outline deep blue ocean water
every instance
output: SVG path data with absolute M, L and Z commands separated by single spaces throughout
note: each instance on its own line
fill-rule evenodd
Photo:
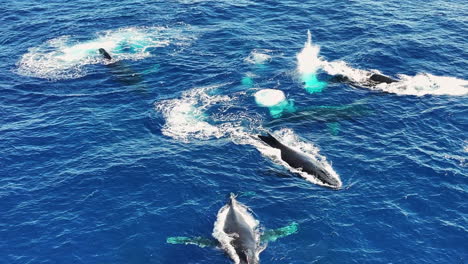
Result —
M 320 55 L 326 61 L 343 60 L 356 69 L 377 69 L 388 76 L 426 74 L 468 80 L 468 7 L 464 1 L 306 1 L 138 1 L 53 1 L 5 1 L 0 7 L 0 148 L 0 263 L 231 263 L 222 251 L 190 245 L 167 245 L 166 238 L 172 236 L 211 236 L 216 216 L 230 192 L 239 193 L 239 201 L 250 207 L 264 228 L 277 228 L 295 221 L 300 225 L 298 233 L 273 241 L 260 255 L 261 263 L 468 263 L 468 257 L 468 132 L 467 94 L 438 94 L 412 95 L 355 87 L 345 83 L 330 83 L 321 92 L 307 93 L 299 77 L 296 56 L 303 48 L 310 29 L 314 45 L 321 46 Z M 317 147 L 341 177 L 343 189 L 334 190 L 307 182 L 234 136 L 233 130 L 255 133 L 264 129 L 291 133 L 304 142 Z M 256 105 L 252 95 L 261 88 L 281 89 L 299 107 L 343 106 L 362 101 L 369 110 L 363 115 L 326 118 L 317 113 L 292 120 L 271 117 L 267 109 Z M 98 56 L 96 49 L 102 46 L 112 51 L 118 63 L 110 64 Z M 247 58 L 261 54 L 258 64 Z M 327 73 L 319 72 L 318 78 L 327 79 Z

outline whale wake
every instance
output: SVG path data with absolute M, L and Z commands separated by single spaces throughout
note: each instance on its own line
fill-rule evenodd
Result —
M 52 39 L 36 47 L 30 48 L 27 53 L 23 55 L 17 64 L 17 72 L 22 75 L 52 80 L 71 79 L 82 77 L 87 74 L 86 65 L 97 64 L 107 64 L 122 60 L 139 60 L 149 57 L 154 49 L 171 45 L 180 46 L 187 45 L 193 37 L 188 34 L 184 34 L 184 28 L 146 27 L 131 27 L 112 30 L 97 33 L 94 39 L 83 41 L 78 40 L 70 36 L 63 36 Z M 113 59 L 109 61 L 104 59 L 99 53 L 100 47 L 111 53 Z

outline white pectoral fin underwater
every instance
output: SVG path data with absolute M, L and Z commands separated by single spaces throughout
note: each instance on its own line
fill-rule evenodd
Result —
M 275 242 L 277 239 L 289 236 L 290 235 L 298 233 L 299 228 L 299 224 L 295 222 L 292 222 L 292 223 L 284 227 L 278 228 L 279 229 L 274 229 L 266 230 L 261 236 L 261 241 L 264 242 Z
M 171 244 L 193 245 L 194 245 L 198 246 L 202 248 L 209 247 L 214 247 L 218 246 L 218 244 L 216 240 L 210 238 L 204 237 L 190 237 L 179 236 L 175 237 L 169 237 L 166 239 L 166 243 Z

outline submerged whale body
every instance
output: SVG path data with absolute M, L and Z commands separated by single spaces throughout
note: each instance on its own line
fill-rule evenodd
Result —
M 334 106 L 329 106 L 325 105 L 321 106 L 312 106 L 308 107 L 298 108 L 293 112 L 285 112 L 281 117 L 265 122 L 265 126 L 271 126 L 282 123 L 286 122 L 290 123 L 299 122 L 303 122 L 306 120 L 310 120 L 329 123 L 330 122 L 338 122 L 344 120 L 351 120 L 368 115 L 372 114 L 372 109 L 368 105 L 364 103 L 360 100 L 350 104 L 346 104 Z
M 341 188 L 342 184 L 340 180 L 338 179 L 325 169 L 323 165 L 319 162 L 308 157 L 304 154 L 289 147 L 280 142 L 270 134 L 268 132 L 267 136 L 261 135 L 258 136 L 261 140 L 270 146 L 277 149 L 281 150 L 281 159 L 293 168 L 301 170 L 306 173 L 314 176 L 323 183 L 333 188 L 337 189 Z
M 131 85 L 139 83 L 142 81 L 142 76 L 136 72 L 129 66 L 125 64 L 120 61 L 114 62 L 111 61 L 112 60 L 112 56 L 103 48 L 99 48 L 98 51 L 104 58 L 105 59 L 112 62 L 111 63 L 107 65 L 111 70 L 112 75 L 120 82 L 127 85 Z
M 258 244 L 256 232 L 247 222 L 244 216 L 239 210 L 239 205 L 235 198 L 235 196 L 231 194 L 228 204 L 226 219 L 224 224 L 223 231 L 231 237 L 233 238 L 231 244 L 234 248 L 239 259 L 241 264 L 255 264 L 259 263 L 258 250 Z

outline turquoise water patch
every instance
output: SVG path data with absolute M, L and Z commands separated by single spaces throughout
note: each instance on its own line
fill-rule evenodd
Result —
M 302 76 L 302 80 L 305 82 L 304 87 L 308 93 L 314 93 L 321 92 L 327 87 L 327 83 L 319 80 L 318 79 L 316 74 L 305 74 Z
M 253 79 L 250 77 L 248 76 L 244 76 L 246 77 L 243 77 L 241 81 L 242 85 L 249 86 L 247 87 L 252 87 L 254 82 L 253 83 Z
M 297 111 L 292 100 L 285 100 L 278 104 L 270 107 L 269 108 L 270 115 L 274 118 L 278 118 L 282 116 L 284 112 L 289 112 L 289 113 Z
M 338 122 L 330 122 L 332 123 L 327 123 L 327 126 L 329 130 L 332 135 L 337 136 L 339 134 L 341 126 Z

